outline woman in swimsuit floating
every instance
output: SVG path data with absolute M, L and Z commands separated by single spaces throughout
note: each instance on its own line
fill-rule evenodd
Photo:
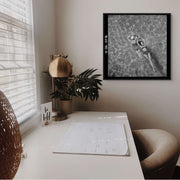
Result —
M 155 70 L 154 66 L 152 62 L 152 59 L 150 53 L 145 45 L 145 43 L 143 39 L 138 37 L 137 35 L 132 35 L 128 37 L 128 39 L 131 43 L 133 47 L 136 51 L 136 52 L 140 58 L 145 57 L 143 58 L 147 59 L 151 66 L 154 72 L 155 72 Z

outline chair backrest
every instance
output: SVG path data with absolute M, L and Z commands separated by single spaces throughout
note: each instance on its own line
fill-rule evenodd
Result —
M 150 178 L 150 179 L 154 178 L 158 179 L 159 178 L 167 179 L 172 177 L 180 152 L 180 147 L 179 143 L 175 137 L 171 134 L 163 130 L 155 129 L 145 129 L 141 130 L 137 130 L 133 131 L 133 133 L 137 149 L 141 163 L 141 165 L 145 178 Z
M 0 90 L 0 179 L 10 179 L 14 178 L 20 163 L 22 150 L 21 137 L 17 120 L 13 110 L 8 100 L 4 94 Z

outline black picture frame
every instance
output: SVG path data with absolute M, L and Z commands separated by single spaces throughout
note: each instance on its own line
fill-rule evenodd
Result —
M 103 79 L 106 80 L 171 80 L 171 13 L 104 13 L 103 16 Z M 149 37 L 149 43 L 153 46 L 147 45 L 144 40 L 141 43 L 146 45 L 140 46 L 138 41 L 138 47 L 133 40 L 131 41 L 134 37 L 139 36 L 143 36 L 142 40 L 145 37 Z M 121 38 L 123 34 L 127 36 L 123 42 L 127 44 L 118 48 L 118 44 L 122 44 Z M 138 25 L 139 20 L 141 24 L 137 27 L 146 29 L 144 31 L 141 29 L 135 29 L 134 31 L 139 33 L 133 33 L 134 26 Z M 141 50 L 145 47 L 145 53 Z M 135 66 L 132 66 L 133 60 L 134 62 Z M 130 57 L 136 57 L 132 60 Z M 128 47 L 126 53 L 126 48 L 123 47 Z M 120 57 L 122 53 L 124 56 Z M 151 29 L 147 29 L 148 26 Z M 129 59 L 126 58 L 128 55 Z M 121 31 L 122 27 L 124 29 Z M 113 46 L 113 41 L 115 42 Z M 127 63 L 132 61 L 132 63 Z M 123 24 L 126 23 L 126 26 Z M 154 42 L 151 41 L 154 39 Z M 133 26 L 133 28 L 129 27 Z M 155 36 L 152 35 L 155 34 Z

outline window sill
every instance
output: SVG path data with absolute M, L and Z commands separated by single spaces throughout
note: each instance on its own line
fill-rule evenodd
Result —
M 19 124 L 20 131 L 22 138 L 30 133 L 38 127 L 40 126 L 41 113 L 40 112 L 36 112 L 33 116 L 28 119 L 24 121 Z

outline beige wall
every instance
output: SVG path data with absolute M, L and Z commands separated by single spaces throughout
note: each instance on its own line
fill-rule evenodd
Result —
M 179 56 L 180 40 L 180 25 L 179 21 L 180 17 L 180 0 L 56 0 L 56 26 L 57 47 L 59 51 L 69 54 L 69 59 L 73 65 L 74 73 L 79 73 L 87 68 L 98 68 L 100 73 L 103 73 L 103 28 L 102 13 L 144 13 L 158 13 L 163 12 L 172 13 L 172 80 L 170 81 L 120 81 L 103 81 L 103 90 L 100 95 L 100 99 L 95 103 L 79 101 L 74 101 L 75 109 L 82 110 L 109 111 L 124 111 L 128 113 L 129 118 L 132 128 L 160 128 L 168 130 L 176 135 L 180 139 L 180 135 L 179 131 L 180 125 L 180 64 Z
M 51 83 L 50 78 L 48 78 L 47 74 L 44 74 L 43 71 L 47 70 L 50 60 L 50 55 L 54 53 L 55 53 L 56 48 L 55 43 L 55 11 L 54 0 L 33 0 L 34 21 L 34 29 L 35 43 L 36 63 L 37 68 L 38 80 L 39 81 L 36 81 L 41 83 L 37 83 L 39 93 L 39 102 L 42 103 L 49 101 L 49 96 L 51 89 Z

